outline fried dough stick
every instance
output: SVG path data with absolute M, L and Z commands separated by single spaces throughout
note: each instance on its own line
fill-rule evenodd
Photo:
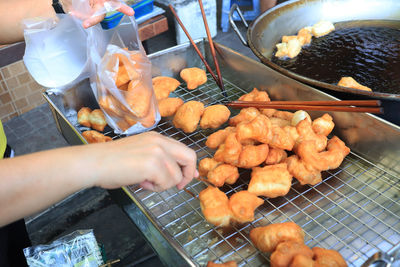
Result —
M 239 223 L 243 223 L 250 222 L 254 220 L 254 213 L 257 208 L 264 203 L 264 200 L 251 193 L 247 191 L 240 191 L 233 194 L 229 199 L 229 207 L 232 213 L 232 219 Z
M 255 88 L 250 93 L 242 95 L 238 100 L 241 101 L 271 101 L 269 97 L 267 92 L 265 91 L 257 90 L 259 89 Z M 274 109 L 260 109 L 260 111 L 264 113 L 268 116 L 267 114 L 271 114 L 275 113 L 276 110 Z
M 236 131 L 237 137 L 239 141 L 240 142 L 244 140 L 252 139 L 262 143 L 266 143 L 267 144 L 270 139 L 271 135 L 271 123 L 267 116 L 261 114 L 251 121 L 247 123 L 243 123 L 239 124 L 236 128 Z
M 249 108 L 242 108 L 238 115 L 235 116 L 229 119 L 229 125 L 234 126 L 235 126 L 242 122 L 249 122 L 251 121 L 259 115 L 260 113 L 258 109 L 253 107 L 249 107 Z
M 215 129 L 219 127 L 229 119 L 230 114 L 231 114 L 229 110 L 226 106 L 218 104 L 219 105 L 214 105 L 206 107 L 200 121 L 200 127 L 204 129 L 210 128 Z
M 316 119 L 312 122 L 312 128 L 314 132 L 318 135 L 322 135 L 327 136 L 331 133 L 335 125 L 333 121 L 333 118 L 328 114 L 324 114 L 324 115 Z
M 213 169 L 208 172 L 207 176 L 207 180 L 214 185 L 218 187 L 220 187 L 224 185 L 224 183 L 230 184 L 234 184 L 237 180 L 239 176 L 238 168 L 229 164 L 221 164 L 219 165 L 218 165 Z
M 168 98 L 169 94 L 174 91 L 175 91 L 178 86 L 181 85 L 179 81 L 173 78 L 164 76 L 160 76 L 152 78 L 152 84 L 155 94 L 157 100 Z
M 303 255 L 311 259 L 314 255 L 313 251 L 306 245 L 304 243 L 300 243 L 291 241 L 286 241 L 278 244 L 275 250 L 271 255 L 270 259 L 271 265 L 271 267 L 285 267 L 289 266 L 293 259 L 298 255 Z
M 350 77 L 342 77 L 340 81 L 339 81 L 337 85 L 340 86 L 347 87 L 360 90 L 367 91 L 372 91 L 372 89 L 363 85 L 359 84 L 354 78 Z
M 270 148 L 266 159 L 265 162 L 265 164 L 270 165 L 278 164 L 284 162 L 286 159 L 287 158 L 287 154 L 285 150 L 277 148 Z
M 219 165 L 222 163 L 220 162 L 215 161 L 213 158 L 202 158 L 204 159 L 200 160 L 198 167 L 199 175 L 202 176 L 207 177 L 208 173 L 209 172 L 214 169 Z
M 161 117 L 165 117 L 172 116 L 175 114 L 179 107 L 183 105 L 183 100 L 179 98 L 165 98 L 158 101 L 158 107 L 160 114 Z
M 273 252 L 276 248 L 279 243 L 286 241 L 291 241 L 300 243 L 304 243 L 304 233 L 300 226 L 292 222 L 286 222 L 282 223 L 271 224 L 263 227 L 256 227 L 250 231 L 250 238 L 252 242 L 260 251 L 265 252 Z
M 88 143 L 100 143 L 112 141 L 112 138 L 108 136 L 106 136 L 94 130 L 89 130 L 91 131 L 86 131 L 82 132 L 82 136 L 85 138 Z
M 293 155 L 289 157 L 284 161 L 288 164 L 287 165 L 289 173 L 299 181 L 301 185 L 309 184 L 310 185 L 314 185 L 322 181 L 321 171 L 315 169 L 310 166 L 306 165 L 297 155 Z
M 314 253 L 314 257 L 313 258 L 315 262 L 315 266 L 318 267 L 347 267 L 347 263 L 346 262 L 343 258 L 340 253 L 334 250 L 330 250 L 318 247 L 315 247 L 311 249 Z
M 350 152 L 350 150 L 338 137 L 334 136 L 333 138 L 328 141 L 327 147 L 327 151 L 319 152 L 316 147 L 316 143 L 313 141 L 305 141 L 299 144 L 298 151 L 298 155 L 302 160 L 306 164 L 311 167 L 317 170 L 323 171 L 338 168 L 344 159 Z
M 236 166 L 238 165 L 239 158 L 242 151 L 242 146 L 240 142 L 239 142 L 237 138 L 236 133 L 229 133 L 227 137 L 224 143 L 225 144 L 220 145 L 214 156 L 215 161 L 223 162 Z
M 258 167 L 254 168 L 251 174 L 251 178 L 250 182 L 248 186 L 248 191 L 258 196 L 264 196 L 268 197 L 273 198 L 286 195 L 289 191 L 291 186 L 292 179 L 292 175 L 288 171 L 286 162 L 281 164 L 271 165 L 263 167 Z
M 208 147 L 212 149 L 216 149 L 217 148 L 222 144 L 224 143 L 226 139 L 229 134 L 234 132 L 236 128 L 232 127 L 227 127 L 224 129 L 222 129 L 215 132 L 208 136 L 207 140 L 205 144 Z
M 217 187 L 210 186 L 203 190 L 199 194 L 200 206 L 203 214 L 206 220 L 212 224 L 216 226 L 222 226 L 220 227 L 228 226 L 230 222 L 232 213 L 229 208 L 228 199 L 224 192 L 220 191 Z
M 200 102 L 196 101 L 188 101 L 178 108 L 173 120 L 173 123 L 176 128 L 181 129 L 186 133 L 191 133 L 195 131 L 202 115 L 204 111 L 204 104 Z
M 316 147 L 318 151 L 322 151 L 326 148 L 327 142 L 327 137 L 324 135 L 320 134 L 316 134 L 312 128 L 312 126 L 311 122 L 306 119 L 305 119 L 301 121 L 296 125 L 297 132 L 299 136 L 296 140 L 295 143 L 294 150 L 296 151 L 297 148 L 300 143 L 304 141 L 311 140 L 315 141 L 316 143 Z
M 208 262 L 206 267 L 237 267 L 237 263 L 234 261 L 230 261 L 223 263 L 215 263 L 210 261 Z
M 269 151 L 269 146 L 266 144 L 263 144 L 259 145 L 246 145 L 242 147 L 242 150 L 239 156 L 238 163 L 238 167 L 250 169 L 259 165 L 265 161 L 268 155 Z
M 181 78 L 185 81 L 189 90 L 192 90 L 203 84 L 207 82 L 207 77 L 206 72 L 202 69 L 194 67 L 192 68 L 186 68 L 182 70 L 181 70 L 180 74 Z

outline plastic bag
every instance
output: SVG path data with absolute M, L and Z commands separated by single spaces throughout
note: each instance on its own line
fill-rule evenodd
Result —
M 62 93 L 84 79 L 89 78 L 92 89 L 98 103 L 104 113 L 108 124 L 113 128 L 115 133 L 129 135 L 138 133 L 154 128 L 160 119 L 151 79 L 151 64 L 146 55 L 138 35 L 138 28 L 134 18 L 125 16 L 118 27 L 108 30 L 103 30 L 99 24 L 87 29 L 83 28 L 81 20 L 107 13 L 120 7 L 120 1 L 106 1 L 103 8 L 95 13 L 91 13 L 91 9 L 88 0 L 73 0 L 72 3 L 74 16 L 68 15 L 60 16 L 58 23 L 49 19 L 34 19 L 25 21 L 25 27 L 24 34 L 27 46 L 24 57 L 24 62 L 34 79 L 43 86 L 53 88 L 49 91 L 56 93 Z M 123 87 L 115 80 L 121 78 L 120 67 L 125 69 L 125 77 Z
M 92 230 L 78 230 L 55 241 L 47 245 L 39 245 L 23 249 L 27 261 L 29 267 L 50 267 L 54 266 L 70 267 L 78 266 L 83 267 L 96 267 L 101 265 L 104 263 L 96 240 Z
M 119 134 L 131 134 L 143 131 L 154 126 L 160 119 L 152 86 L 150 69 L 151 65 L 146 56 L 139 50 L 128 51 L 113 45 L 109 45 L 98 70 L 96 85 L 97 90 L 95 94 L 99 104 L 106 115 L 108 124 Z

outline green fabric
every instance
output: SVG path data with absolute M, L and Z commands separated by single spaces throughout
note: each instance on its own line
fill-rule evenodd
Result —
M 4 154 L 4 153 L 6 149 L 7 140 L 5 134 L 1 120 L 0 121 L 0 159 L 3 158 Z

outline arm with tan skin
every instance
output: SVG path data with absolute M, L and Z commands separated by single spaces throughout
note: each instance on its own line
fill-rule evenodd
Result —
M 106 143 L 78 146 L 74 146 L 46 151 L 13 158 L 0 160 L 0 227 L 19 219 L 40 211 L 61 200 L 71 194 L 82 189 L 98 186 L 107 189 L 118 188 L 125 185 L 140 184 L 145 188 L 155 191 L 161 191 L 176 185 L 180 190 L 198 174 L 196 167 L 196 155 L 194 151 L 183 144 L 154 132 L 149 132 Z
M 23 30 L 22 21 L 25 19 L 37 17 L 55 17 L 56 15 L 52 5 L 52 0 L 0 0 L 0 16 L 1 20 L 0 27 L 0 44 L 9 44 L 21 41 L 23 41 Z M 86 28 L 93 26 L 103 20 L 104 15 L 91 17 L 83 21 L 83 26 Z M 103 7 L 105 0 L 88 0 L 93 11 L 94 12 Z M 132 16 L 134 13 L 133 9 L 126 5 L 122 5 L 118 10 L 127 15 Z M 65 12 L 67 13 L 71 11 L 72 0 L 62 0 L 61 3 Z

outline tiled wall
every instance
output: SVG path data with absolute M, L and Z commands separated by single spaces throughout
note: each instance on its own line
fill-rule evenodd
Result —
M 46 102 L 41 93 L 46 89 L 37 83 L 36 83 L 27 70 L 22 60 L 20 60 L 9 65 L 0 68 L 0 119 L 3 123 L 14 117 L 22 114 Z

